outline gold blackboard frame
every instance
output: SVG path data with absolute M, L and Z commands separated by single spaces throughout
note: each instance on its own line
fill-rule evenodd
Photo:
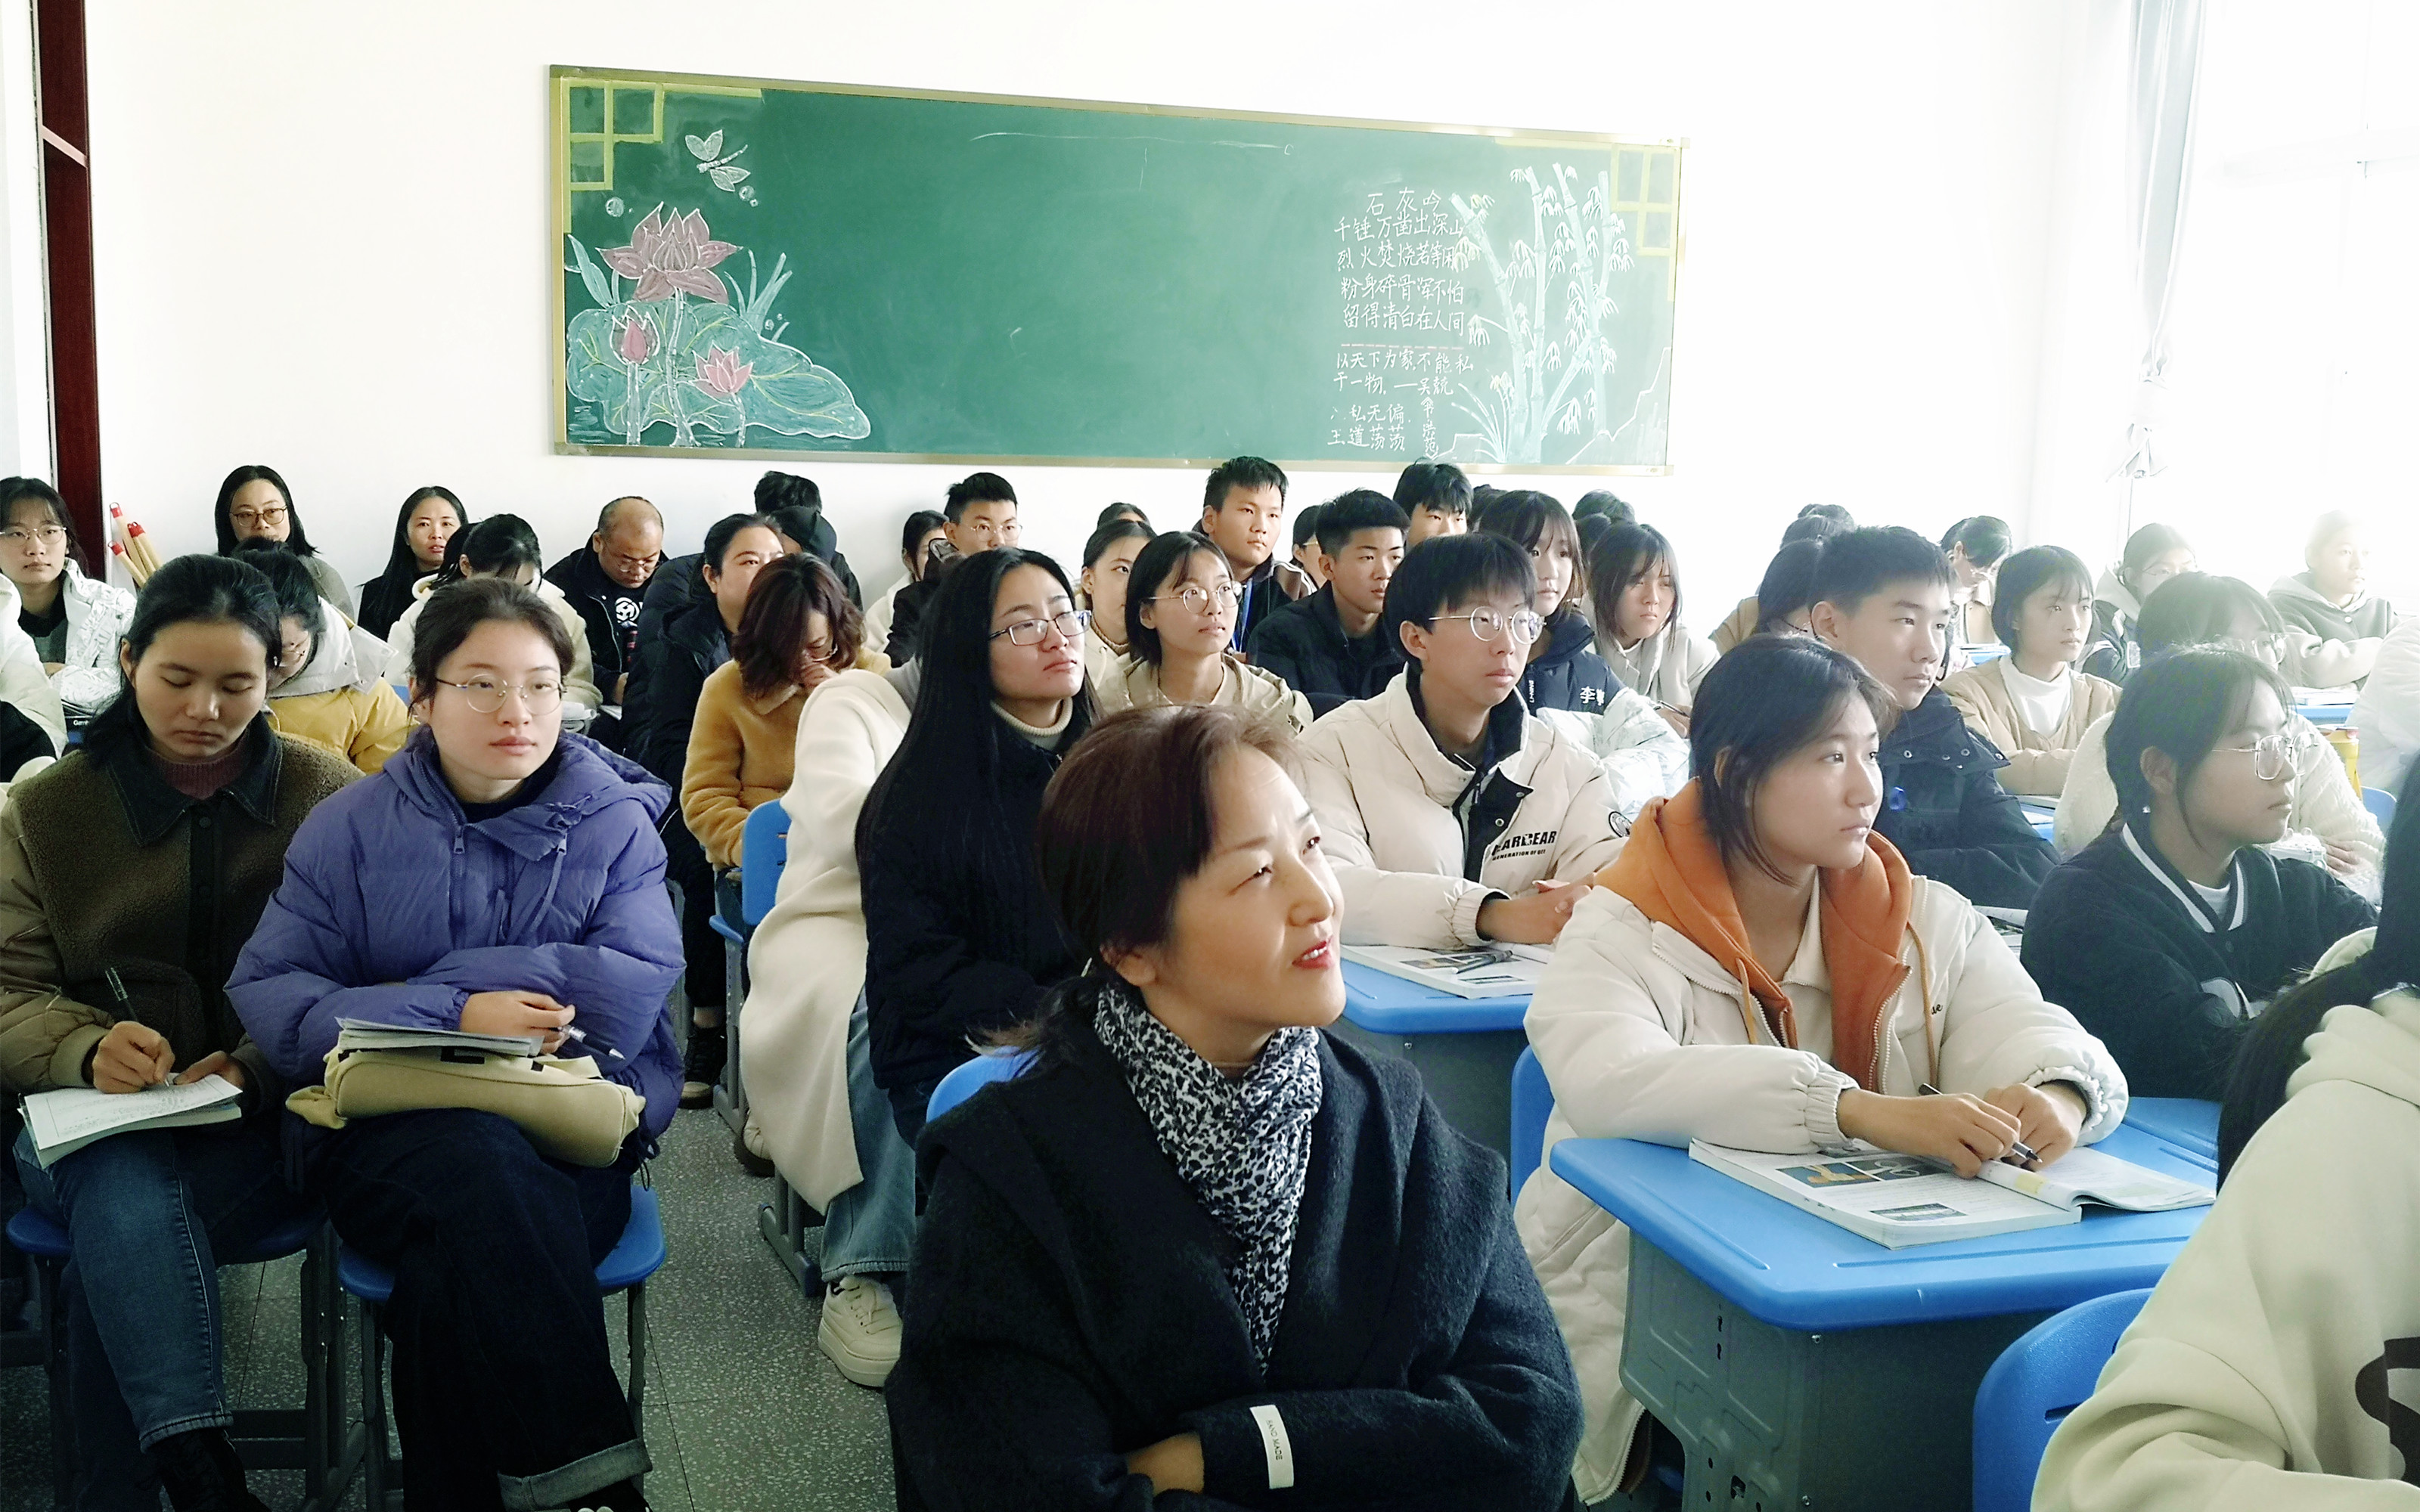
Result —
M 814 455 L 841 460 L 919 464 L 1203 470 L 1219 466 L 1224 457 L 1112 457 L 876 452 L 816 448 L 627 446 L 572 442 L 568 438 L 568 397 L 563 348 L 566 316 L 561 258 L 569 225 L 568 101 L 573 85 L 626 84 L 719 94 L 777 90 L 963 103 L 1074 109 L 1137 116 L 1368 130 L 1402 131 L 1490 138 L 1513 147 L 1601 149 L 1626 147 L 1670 148 L 1673 152 L 1675 203 L 1671 279 L 1674 309 L 1673 384 L 1677 376 L 1680 288 L 1688 245 L 1688 199 L 1683 190 L 1689 139 L 1168 105 L 1140 102 L 940 90 L 733 75 L 709 75 L 554 64 L 549 68 L 550 336 L 551 451 L 558 455 L 793 460 Z M 1464 471 L 1477 475 L 1670 476 L 1675 470 L 1669 462 L 1658 465 L 1461 463 Z M 1402 465 L 1350 458 L 1272 458 L 1288 471 L 1380 472 Z

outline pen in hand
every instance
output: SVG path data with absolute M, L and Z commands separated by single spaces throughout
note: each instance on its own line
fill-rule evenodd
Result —
M 2040 1159 L 2039 1153 L 2021 1140 L 2012 1141 L 2012 1149 L 2009 1155 L 2002 1157 L 2004 1163 L 2028 1167 Z M 1926 1096 L 1936 1096 L 1945 1095 L 1936 1088 L 1927 1083 L 1919 1083 L 1919 1093 Z
M 566 1025 L 559 1031 L 566 1037 L 573 1039 L 584 1045 L 588 1045 L 589 1038 L 584 1031 L 575 1026 Z M 611 1047 L 602 1047 L 603 1053 L 617 1060 L 626 1060 L 622 1053 Z

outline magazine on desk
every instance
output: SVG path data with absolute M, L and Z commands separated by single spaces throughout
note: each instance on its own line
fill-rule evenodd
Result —
M 1690 1146 L 1691 1158 L 1885 1246 L 1897 1248 L 2079 1223 L 2086 1201 L 2138 1211 L 2163 1211 L 2207 1205 L 2216 1200 L 2214 1191 L 2084 1147 L 2074 1149 L 2040 1173 L 2001 1163 L 1987 1164 L 1978 1179 L 1965 1179 L 1933 1159 L 1865 1149 L 1839 1155 L 1780 1154 L 1735 1149 L 1697 1141 Z
M 1533 995 L 1552 957 L 1551 949 L 1517 944 L 1493 944 L 1467 950 L 1446 950 L 1374 946 L 1343 946 L 1343 958 L 1428 988 L 1469 999 Z

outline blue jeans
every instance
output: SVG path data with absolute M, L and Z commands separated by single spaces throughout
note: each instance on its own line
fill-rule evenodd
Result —
M 14 1152 L 30 1204 L 67 1227 L 74 1245 L 63 1284 L 71 1408 L 85 1484 L 79 1504 L 86 1508 L 159 1505 L 156 1479 L 143 1452 L 167 1435 L 232 1424 L 223 1383 L 218 1256 L 244 1256 L 308 1206 L 286 1187 L 273 1120 L 263 1119 L 238 1125 L 121 1134 L 87 1146 L 44 1170 L 35 1159 L 30 1133 L 21 1134 Z
M 893 1276 L 907 1272 L 915 1234 L 913 1151 L 897 1133 L 889 1098 L 875 1084 L 870 1063 L 868 1010 L 861 992 L 851 1016 L 847 1042 L 847 1082 L 853 1129 L 862 1180 L 832 1199 L 825 1216 L 821 1274 L 828 1283 L 851 1275 Z

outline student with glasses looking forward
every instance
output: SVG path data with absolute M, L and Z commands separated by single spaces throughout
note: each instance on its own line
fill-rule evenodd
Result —
M 320 596 L 336 606 L 349 621 L 357 619 L 355 601 L 340 572 L 312 548 L 286 481 L 272 467 L 253 463 L 234 469 L 221 484 L 213 508 L 217 555 L 232 556 L 244 541 L 262 540 L 279 543 L 306 563 L 319 586 Z
M 1124 617 L 1127 656 L 1094 691 L 1103 712 L 1182 704 L 1228 706 L 1278 718 L 1299 733 L 1313 717 L 1307 700 L 1273 672 L 1249 665 L 1230 648 L 1243 594 L 1233 578 L 1226 554 L 1209 536 L 1190 532 L 1171 532 L 1154 538 L 1136 557 L 1128 578 Z
M 101 578 L 86 577 L 76 561 L 78 542 L 62 498 L 49 484 L 32 477 L 0 479 L 0 569 L 20 598 L 18 620 L 61 702 L 84 716 L 96 712 L 118 690 L 117 646 L 134 611 L 134 595 Z M 0 678 L 0 697 L 17 702 L 16 695 Z

